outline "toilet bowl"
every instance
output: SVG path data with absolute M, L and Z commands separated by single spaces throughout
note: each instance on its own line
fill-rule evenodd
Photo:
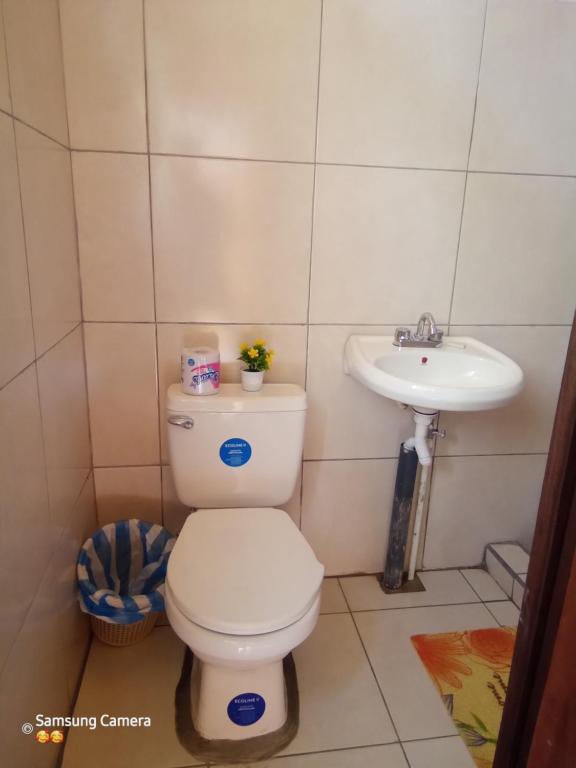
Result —
M 324 569 L 299 529 L 285 511 L 275 508 L 291 499 L 300 473 L 306 410 L 306 393 L 294 384 L 266 384 L 260 392 L 244 392 L 238 384 L 223 384 L 216 396 L 188 396 L 175 384 L 167 392 L 167 437 L 172 473 L 179 501 L 198 510 L 189 514 L 170 556 L 166 579 L 166 610 L 171 626 L 195 656 L 189 683 L 192 727 L 204 739 L 222 744 L 276 733 L 272 738 L 296 731 L 287 727 L 287 691 L 297 690 L 295 685 L 286 686 L 283 659 L 309 636 L 317 622 Z
M 193 720 L 198 734 L 207 739 L 243 739 L 277 730 L 284 724 L 288 713 L 282 659 L 307 638 L 315 626 L 319 612 L 321 587 L 324 570 L 301 533 L 285 511 L 269 508 L 233 508 L 217 510 L 199 510 L 189 516 L 173 549 L 167 572 L 165 597 L 167 616 L 174 631 L 196 657 L 191 699 Z

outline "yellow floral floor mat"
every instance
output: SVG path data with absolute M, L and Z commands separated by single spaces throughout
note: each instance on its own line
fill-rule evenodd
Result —
M 412 643 L 436 686 L 461 736 L 469 750 L 478 768 L 492 768 L 508 683 L 516 633 L 513 628 L 490 628 L 459 632 L 411 636 Z

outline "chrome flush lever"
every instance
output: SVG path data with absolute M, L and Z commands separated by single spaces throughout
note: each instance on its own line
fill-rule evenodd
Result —
M 172 416 L 168 416 L 168 423 L 177 426 L 187 429 L 192 429 L 194 425 L 194 421 L 190 417 L 186 416 L 170 415 Z

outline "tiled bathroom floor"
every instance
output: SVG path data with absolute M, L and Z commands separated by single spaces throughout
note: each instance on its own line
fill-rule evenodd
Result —
M 519 611 L 486 572 L 477 569 L 421 572 L 426 592 L 388 596 L 381 591 L 374 576 L 363 576 L 325 579 L 321 616 L 313 634 L 295 653 L 301 700 L 301 725 L 295 740 L 274 760 L 257 764 L 262 768 L 458 768 L 473 768 L 473 763 L 424 668 L 413 649 L 409 639 L 412 634 L 517 624 Z M 150 715 L 153 724 L 148 728 L 73 728 L 68 731 L 63 768 L 184 768 L 201 765 L 178 744 L 173 721 L 173 697 L 181 666 L 183 646 L 168 626 L 160 626 L 141 644 L 120 650 L 93 641 L 76 708 L 75 715 Z

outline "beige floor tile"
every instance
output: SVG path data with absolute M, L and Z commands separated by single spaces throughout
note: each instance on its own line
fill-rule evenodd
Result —
M 396 741 L 396 736 L 356 631 L 350 615 L 326 615 L 320 617 L 317 627 L 305 643 L 294 652 L 298 677 L 300 696 L 300 728 L 295 740 L 284 750 L 284 754 L 300 754 L 316 751 L 331 750 Z
M 356 749 L 347 749 L 335 752 L 326 752 L 315 754 L 301 755 L 284 758 L 279 761 L 274 760 L 249 764 L 244 768 L 408 768 L 399 743 L 390 745 L 367 747 Z
M 76 715 L 99 715 L 103 713 L 128 716 L 149 716 L 152 721 L 151 727 L 115 728 L 98 727 L 93 730 L 75 727 L 69 730 L 63 764 L 63 768 L 127 768 L 134 766 L 141 768 L 178 768 L 200 764 L 179 743 L 175 732 L 173 699 L 180 672 L 184 647 L 169 627 L 155 629 L 149 637 L 137 645 L 117 649 L 94 640 L 91 650 L 75 710 Z
M 459 572 L 452 571 L 423 572 L 419 573 L 422 583 L 427 588 L 425 592 L 405 593 L 390 595 L 383 592 L 376 576 L 364 576 L 341 578 L 341 585 L 352 611 L 359 611 L 381 609 L 407 608 L 436 605 L 447 605 L 480 602 L 479 598 Z
M 447 606 L 355 613 L 354 617 L 374 670 L 400 738 L 410 740 L 456 735 L 455 727 L 433 683 L 429 677 L 410 640 L 411 635 L 426 633 L 437 633 L 498 626 L 484 605 L 471 605 Z
M 461 573 L 482 601 L 506 600 L 506 594 L 488 572 L 480 568 L 473 569 L 462 569 Z
M 403 746 L 411 768 L 474 768 L 475 764 L 462 739 L 458 736 L 444 738 L 409 742 L 404 743 Z
M 321 614 L 342 613 L 348 612 L 347 604 L 337 578 L 326 578 L 323 583 L 322 590 L 322 600 L 320 610 Z
M 520 613 L 519 609 L 514 605 L 512 601 L 499 601 L 486 604 L 486 607 L 496 619 L 501 626 L 515 626 L 518 624 Z

